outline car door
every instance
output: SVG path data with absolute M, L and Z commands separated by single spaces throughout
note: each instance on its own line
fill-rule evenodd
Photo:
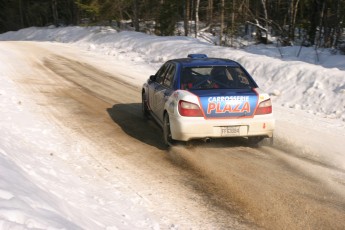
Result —
M 149 89 L 148 98 L 149 104 L 152 112 L 155 117 L 156 119 L 157 117 L 157 106 L 159 106 L 159 98 L 157 94 L 158 93 L 162 90 L 162 85 L 164 78 L 165 75 L 169 67 L 169 65 L 170 64 L 166 63 L 159 69 L 152 80 L 153 81 L 149 84 L 148 91 Z M 158 103 L 157 101 L 158 99 Z
M 174 90 L 173 88 L 175 75 L 176 75 L 176 68 L 175 64 L 171 62 L 172 63 L 168 63 L 167 70 L 165 71 L 163 80 L 159 87 L 158 86 L 155 92 L 155 98 L 156 108 L 155 112 L 159 121 L 163 123 L 163 119 L 165 104 L 170 96 Z

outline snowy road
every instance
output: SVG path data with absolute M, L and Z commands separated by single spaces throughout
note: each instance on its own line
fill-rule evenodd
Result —
M 83 147 L 87 155 L 81 163 L 78 159 L 70 160 L 69 164 L 78 165 L 96 173 L 101 179 L 111 183 L 113 178 L 119 178 L 133 190 L 161 220 L 168 219 L 178 223 L 182 230 L 191 226 L 196 229 L 251 229 L 255 228 L 276 229 L 303 229 L 307 227 L 311 229 L 342 229 L 345 224 L 345 182 L 341 179 L 337 181 L 337 175 L 345 175 L 344 169 L 314 161 L 308 158 L 301 157 L 300 150 L 294 148 L 287 150 L 280 146 L 255 149 L 247 147 L 242 140 L 218 140 L 208 144 L 198 143 L 192 147 L 177 146 L 167 150 L 162 143 L 160 129 L 151 121 L 144 120 L 141 115 L 141 107 L 140 88 L 127 82 L 116 73 L 103 70 L 91 61 L 80 56 L 76 49 L 70 49 L 64 45 L 27 42 L 1 42 L 2 52 L 8 52 L 8 58 L 14 60 L 12 79 L 21 90 L 36 103 L 37 110 L 63 132 L 70 145 L 74 145 L 81 139 L 87 144 Z

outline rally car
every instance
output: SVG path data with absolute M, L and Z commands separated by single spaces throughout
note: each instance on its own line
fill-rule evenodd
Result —
M 272 141 L 275 121 L 272 112 L 272 104 L 269 95 L 261 90 L 247 71 L 238 63 L 232 60 L 219 58 L 209 58 L 204 54 L 191 54 L 186 58 L 175 59 L 167 61 L 161 68 L 144 83 L 142 90 L 142 111 L 145 117 L 153 117 L 162 128 L 164 141 L 168 146 L 177 141 L 187 141 L 195 139 L 209 140 L 213 138 L 236 137 L 245 137 L 251 144 L 256 144 L 268 137 Z

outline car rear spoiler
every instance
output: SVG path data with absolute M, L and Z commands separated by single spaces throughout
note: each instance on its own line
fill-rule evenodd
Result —
M 188 54 L 189 55 L 186 57 L 196 59 L 208 58 L 209 57 L 205 54 Z

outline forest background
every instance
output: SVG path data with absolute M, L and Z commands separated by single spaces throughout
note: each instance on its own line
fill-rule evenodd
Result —
M 240 37 L 244 39 L 249 37 L 254 38 L 257 43 L 269 43 L 273 42 L 272 36 L 276 44 L 281 46 L 292 45 L 315 46 L 315 48 L 330 48 L 336 52 L 345 53 L 345 38 L 343 24 L 345 16 L 345 0 L 0 0 L 0 33 L 17 30 L 28 27 L 37 26 L 67 26 L 72 25 L 89 26 L 98 25 L 111 26 L 118 29 L 127 29 L 163 36 L 179 35 L 184 36 L 199 36 L 201 32 L 211 33 L 218 39 L 213 42 L 218 45 L 233 46 L 233 39 Z

